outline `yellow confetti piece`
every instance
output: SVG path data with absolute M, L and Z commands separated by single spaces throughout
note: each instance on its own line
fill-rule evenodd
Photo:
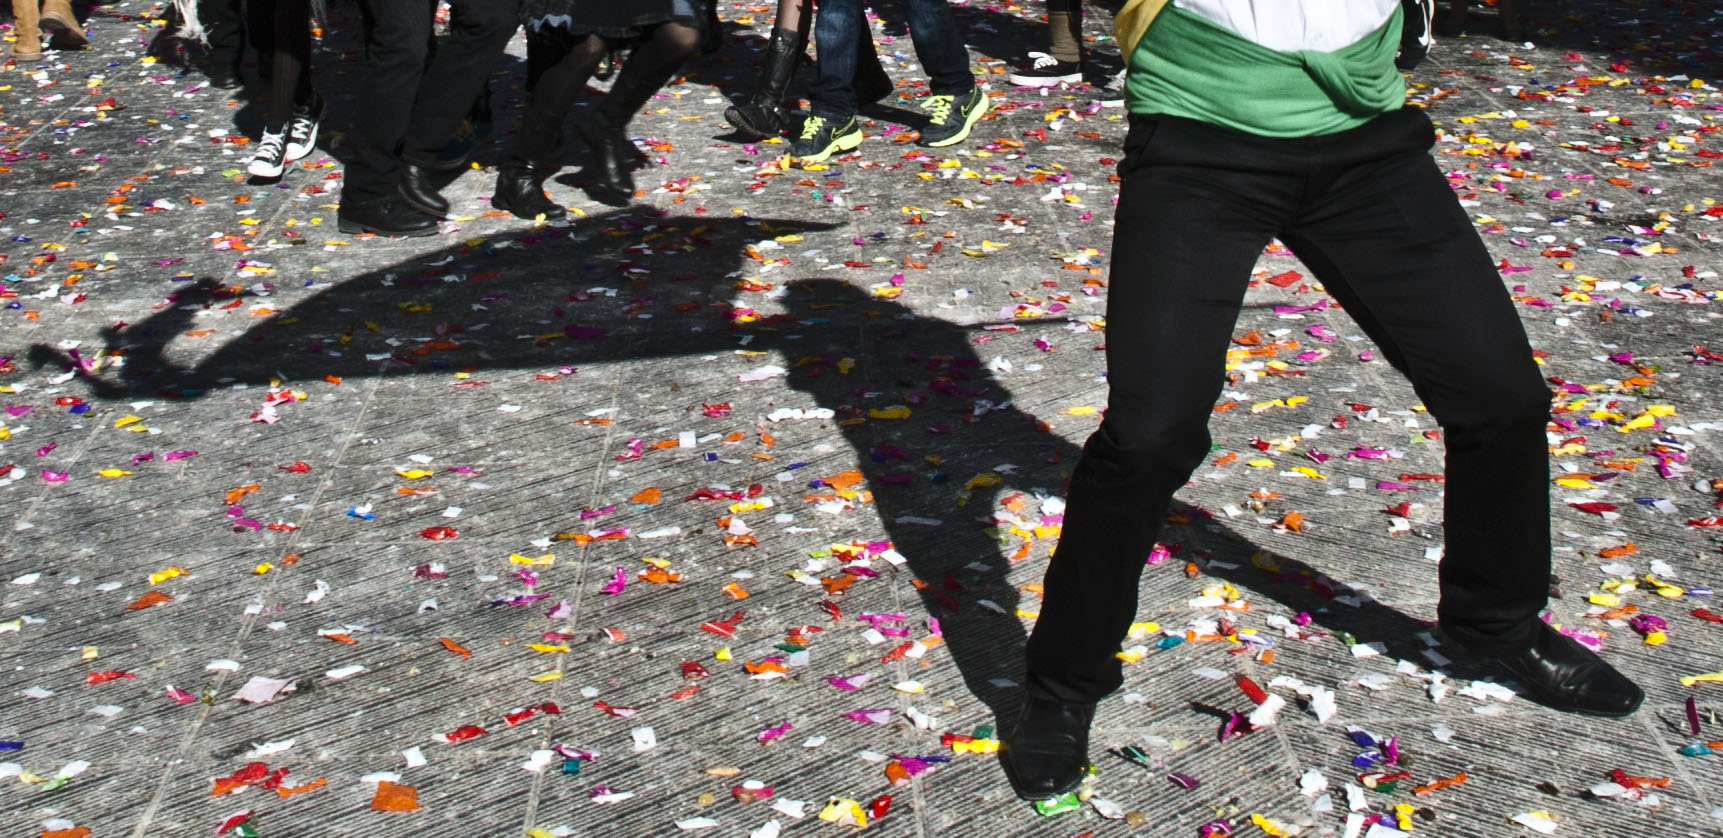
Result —
M 554 564 L 555 555 L 551 553 L 544 554 L 536 557 L 526 556 L 516 553 L 511 553 L 510 559 L 511 563 L 533 566 L 546 566 Z
M 84 646 L 81 650 L 81 660 L 93 660 L 99 657 L 99 649 L 95 646 Z
M 732 660 L 732 654 L 729 647 L 722 647 L 715 652 L 714 655 L 715 659 L 722 661 L 727 661 Z
M 564 672 L 555 670 L 529 676 L 528 680 L 538 683 L 544 683 L 560 679 L 564 677 Z
M 433 476 L 434 472 L 422 469 L 413 468 L 415 469 L 397 470 L 396 474 L 407 479 L 422 479 L 428 477 Z
M 169 568 L 150 574 L 149 579 L 149 583 L 153 585 L 178 577 L 185 574 L 184 570 L 177 566 L 170 566 Z
M 1313 468 L 1305 466 L 1296 466 L 1290 470 L 1312 479 L 1323 480 L 1328 479 Z
M 891 407 L 870 409 L 869 417 L 875 419 L 892 420 L 907 419 L 911 414 L 911 409 L 906 406 L 893 406 Z
M 116 468 L 107 468 L 97 472 L 98 475 L 109 478 L 117 478 L 126 476 L 130 476 L 132 472 Z
M 1080 406 L 1069 408 L 1061 412 L 1066 415 L 1081 416 L 1093 415 L 1097 413 L 1098 409 L 1092 406 Z
M 559 644 L 528 643 L 528 648 L 543 653 L 558 653 L 570 651 L 566 643 Z
M 1246 466 L 1257 468 L 1271 467 L 1275 465 L 1272 459 L 1262 458 L 1246 461 Z
M 144 417 L 133 415 L 128 415 L 116 420 L 114 428 L 122 428 L 144 421 Z
M 252 571 L 254 575 L 262 575 L 270 571 L 273 567 L 273 563 L 267 562 L 256 565 Z
M 1620 605 L 1620 598 L 1614 594 L 1601 593 L 1588 595 L 1588 601 L 1592 604 L 1608 607 L 1616 607 Z

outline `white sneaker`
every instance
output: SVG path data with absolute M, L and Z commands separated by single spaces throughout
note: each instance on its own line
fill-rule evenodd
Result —
M 324 114 L 325 104 L 322 97 L 314 93 L 312 103 L 295 108 L 286 129 L 285 163 L 291 163 L 306 157 L 315 150 L 320 120 Z
M 1104 88 L 1101 103 L 1103 108 L 1123 107 L 1125 103 L 1125 83 L 1128 69 L 1122 69 L 1112 77 Z
M 286 165 L 286 150 L 287 136 L 286 131 L 271 132 L 266 129 L 261 137 L 256 151 L 246 164 L 246 170 L 251 176 L 267 178 L 280 177 L 284 172 Z

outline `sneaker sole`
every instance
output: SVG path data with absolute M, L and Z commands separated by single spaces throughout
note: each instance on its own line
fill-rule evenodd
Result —
M 834 137 L 833 141 L 825 148 L 815 155 L 795 156 L 796 160 L 801 163 L 818 163 L 830 158 L 835 152 L 852 150 L 859 146 L 864 136 L 859 130 L 850 134 Z
M 43 13 L 39 20 L 41 29 L 50 35 L 50 48 L 60 50 L 81 50 L 88 48 L 88 39 L 77 25 L 75 20 L 69 21 L 57 13 Z
M 976 123 L 989 112 L 991 105 L 991 100 L 983 94 L 981 105 L 974 110 L 966 119 L 962 129 L 951 137 L 932 142 L 918 143 L 924 147 L 939 148 L 950 146 L 961 142 L 967 139 Z
M 284 173 L 286 168 L 285 164 L 279 166 L 271 167 L 267 165 L 257 165 L 248 163 L 246 169 L 248 174 L 255 177 L 266 178 L 270 178 L 281 177 Z
M 407 231 L 385 231 L 354 222 L 338 221 L 338 232 L 357 235 L 362 234 L 370 234 L 382 236 L 408 238 L 435 235 L 439 229 L 435 226 L 423 230 Z
M 1083 81 L 1083 74 L 1079 72 L 1060 76 L 1021 76 L 1013 74 L 1007 77 L 1013 86 L 1037 88 L 1050 88 L 1057 87 L 1063 84 L 1074 84 Z

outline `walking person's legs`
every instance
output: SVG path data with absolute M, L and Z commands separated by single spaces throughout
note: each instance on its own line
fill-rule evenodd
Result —
M 930 122 L 921 129 L 918 144 L 929 147 L 944 147 L 957 144 L 967 138 L 973 127 L 989 110 L 990 102 L 985 92 L 976 83 L 965 44 L 948 0 L 906 0 L 908 23 L 918 59 L 929 76 L 930 95 L 922 101 L 921 107 L 929 112 Z
M 40 22 L 40 11 L 39 0 L 12 0 L 15 41 L 11 50 L 12 57 L 17 60 L 30 61 L 40 59 L 43 55 Z

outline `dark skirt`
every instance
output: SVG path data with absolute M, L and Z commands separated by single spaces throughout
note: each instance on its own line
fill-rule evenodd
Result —
M 528 28 L 541 31 L 547 28 L 560 29 L 575 35 L 595 34 L 608 38 L 634 38 L 663 23 L 675 22 L 698 26 L 700 22 L 695 12 L 695 0 L 524 0 L 521 15 Z

